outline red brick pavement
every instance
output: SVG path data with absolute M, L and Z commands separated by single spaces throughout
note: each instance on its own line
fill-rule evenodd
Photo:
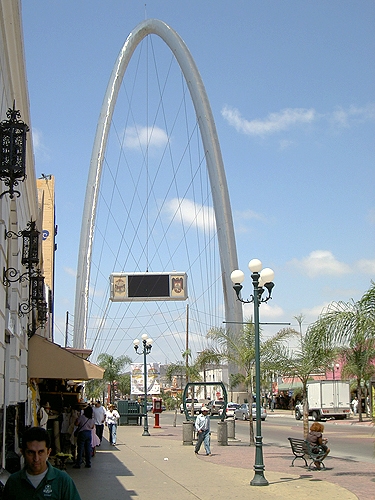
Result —
M 292 468 L 290 465 L 294 457 L 289 446 L 282 447 L 263 445 L 263 452 L 265 468 L 265 477 L 267 477 L 267 470 L 311 478 L 312 482 L 325 480 L 345 488 L 355 494 L 359 500 L 366 500 L 375 499 L 375 464 L 343 459 L 328 456 L 325 461 L 326 470 L 318 471 L 311 471 L 305 467 L 302 459 L 297 459 Z M 241 442 L 229 442 L 229 446 L 218 446 L 213 439 L 212 444 L 212 456 L 199 455 L 198 458 L 202 460 L 209 460 L 216 464 L 240 468 L 249 468 L 249 482 L 253 476 L 253 467 L 255 455 L 255 448 Z M 182 440 L 182 432 L 181 427 L 171 427 L 167 426 L 160 432 L 159 437 L 164 438 Z

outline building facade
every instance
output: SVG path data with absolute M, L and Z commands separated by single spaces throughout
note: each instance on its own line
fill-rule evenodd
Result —
M 25 425 L 27 409 L 28 389 L 27 358 L 28 342 L 31 326 L 31 316 L 34 316 L 34 327 L 38 325 L 34 310 L 20 315 L 22 304 L 30 305 L 30 280 L 19 279 L 21 275 L 27 274 L 27 269 L 22 263 L 22 248 L 24 237 L 19 237 L 20 231 L 27 229 L 29 221 L 34 221 L 36 229 L 40 231 L 40 212 L 38 204 L 31 131 L 27 132 L 26 147 L 26 179 L 17 186 L 20 195 L 11 196 L 7 193 L 1 194 L 8 190 L 4 181 L 0 182 L 0 267 L 2 274 L 0 286 L 0 430 L 2 434 L 1 445 L 1 466 L 11 472 L 19 466 L 19 448 L 18 435 Z M 23 41 L 20 1 L 0 0 L 0 122 L 7 120 L 7 111 L 15 106 L 20 112 L 21 118 L 31 129 Z M 10 268 L 18 271 L 15 275 L 5 274 Z M 37 266 L 43 266 L 41 261 Z

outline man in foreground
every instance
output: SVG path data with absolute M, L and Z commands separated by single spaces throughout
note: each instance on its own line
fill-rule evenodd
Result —
M 23 469 L 11 475 L 5 485 L 3 496 L 3 500 L 41 500 L 47 498 L 51 500 L 82 500 L 73 481 L 68 474 L 53 467 L 48 461 L 51 450 L 49 433 L 41 427 L 32 427 L 25 432 L 23 438 L 21 451 L 25 461 L 25 465 Z

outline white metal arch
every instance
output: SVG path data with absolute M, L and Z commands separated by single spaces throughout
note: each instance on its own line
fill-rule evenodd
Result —
M 223 282 L 226 321 L 240 324 L 243 320 L 241 304 L 236 299 L 230 278 L 231 271 L 238 268 L 233 222 L 223 162 L 216 129 L 209 101 L 201 77 L 194 61 L 186 45 L 179 35 L 165 23 L 156 19 L 150 19 L 142 22 L 131 32 L 121 50 L 112 72 L 107 88 L 98 122 L 91 160 L 85 199 L 80 239 L 77 273 L 74 321 L 74 334 L 73 347 L 85 349 L 88 315 L 89 282 L 94 229 L 99 188 L 105 151 L 112 117 L 118 94 L 127 66 L 138 44 L 149 34 L 158 35 L 170 48 L 180 67 L 189 89 L 199 126 L 207 164 L 217 227 L 219 249 Z

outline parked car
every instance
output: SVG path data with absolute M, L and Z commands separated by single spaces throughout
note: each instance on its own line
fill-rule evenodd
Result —
M 219 411 L 222 410 L 223 407 L 225 403 L 224 400 L 212 400 L 207 404 L 208 410 L 209 408 L 210 415 L 219 415 Z
M 194 413 L 198 413 L 200 412 L 203 405 L 203 404 L 199 402 L 197 398 L 194 398 Z M 192 400 L 191 398 L 187 398 L 186 401 L 186 407 L 189 413 L 191 413 L 191 408 Z M 180 408 L 180 412 L 181 414 L 184 413 L 184 407 L 183 403 L 181 403 Z
M 244 403 L 234 412 L 234 416 L 236 419 L 247 420 L 250 418 L 249 408 L 249 404 L 248 403 Z M 267 415 L 265 408 L 261 407 L 261 420 L 263 421 L 266 419 Z M 256 417 L 256 405 L 255 401 L 252 405 L 252 415 L 253 421 Z
M 240 406 L 240 404 L 229 402 L 227 405 L 225 412 L 226 413 L 225 418 L 234 417 L 235 410 L 239 408 Z M 222 407 L 219 411 L 219 415 L 222 415 L 223 409 Z

